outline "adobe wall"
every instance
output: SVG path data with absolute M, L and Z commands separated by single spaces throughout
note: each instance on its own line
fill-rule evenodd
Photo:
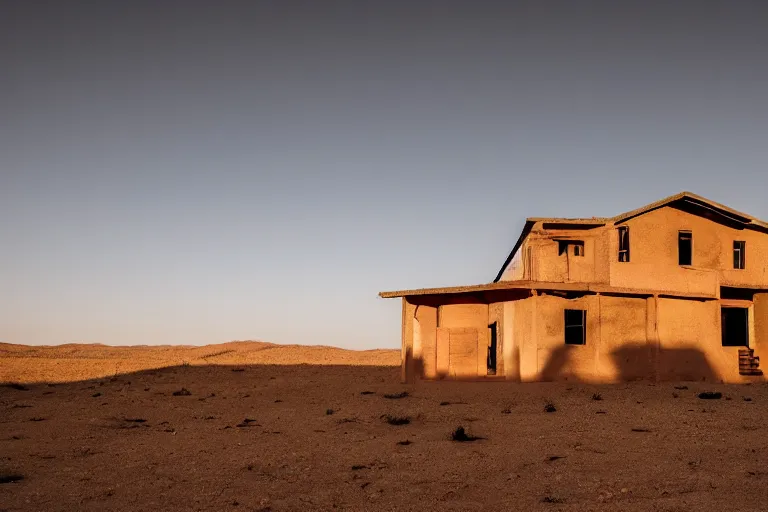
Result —
M 414 356 L 416 360 L 416 369 L 417 373 L 434 377 L 437 370 L 436 352 L 437 342 L 437 307 L 428 305 L 419 305 L 415 308 L 414 315 L 414 335 L 418 340 L 414 348 Z
M 507 327 L 505 335 L 505 367 L 509 370 L 506 374 L 507 379 L 523 382 L 528 382 L 536 380 L 538 372 L 536 337 L 536 324 L 535 320 L 536 304 L 536 295 L 526 299 L 504 303 L 504 320 Z
M 493 303 L 488 305 L 488 325 L 492 325 L 496 321 L 497 342 L 496 355 L 496 375 L 504 375 L 504 303 L 501 302 Z
M 659 356 L 658 376 L 659 380 L 696 380 L 738 382 L 745 381 L 738 373 L 738 347 L 722 347 L 720 316 L 720 305 L 718 301 L 700 301 L 659 298 L 658 303 L 658 316 Z
M 652 379 L 654 375 L 653 368 L 654 345 L 652 333 L 649 333 L 648 325 L 653 319 L 649 314 L 653 299 L 627 297 L 597 296 L 598 316 L 600 320 L 598 339 L 594 342 L 599 345 L 596 356 L 595 373 L 596 380 L 603 382 L 616 382 L 640 379 Z
M 489 323 L 498 322 L 497 375 L 513 381 L 572 380 L 601 383 L 637 380 L 693 380 L 747 382 L 757 379 L 738 374 L 738 347 L 723 347 L 721 341 L 720 302 L 652 297 L 648 298 L 590 295 L 571 299 L 545 294 L 518 300 L 488 304 L 464 302 L 440 305 L 414 305 L 404 300 L 403 335 L 403 377 L 405 381 L 406 353 L 411 349 L 413 356 L 412 371 L 426 378 L 475 378 L 485 376 Z M 763 361 L 763 369 L 768 371 L 768 293 L 758 293 L 750 310 L 751 346 Z M 564 309 L 585 309 L 587 313 L 587 337 L 585 345 L 566 345 L 564 341 Z
M 635 298 L 588 295 L 579 298 L 571 299 L 548 295 L 536 297 L 536 367 L 534 380 L 552 381 L 557 380 L 576 380 L 592 382 L 614 382 L 639 378 L 648 378 L 653 376 L 652 354 L 647 344 L 647 299 Z M 583 309 L 587 310 L 586 345 L 566 345 L 564 341 L 564 309 Z M 528 368 L 529 375 L 533 372 Z
M 529 275 L 531 280 L 554 282 L 608 283 L 608 275 L 603 262 L 607 262 L 608 248 L 608 241 L 604 228 L 597 228 L 582 230 L 543 230 L 538 223 L 537 229 L 532 232 L 519 251 L 522 255 L 529 246 L 532 252 L 533 266 Z M 565 240 L 584 241 L 584 256 L 574 256 L 573 246 L 569 246 L 567 252 L 559 254 L 559 242 L 551 237 Z M 506 272 L 501 280 L 511 280 L 512 273 L 508 278 Z M 523 268 L 527 262 L 523 256 L 522 261 Z M 524 270 L 518 271 L 515 275 L 523 274 Z
M 754 342 L 752 346 L 755 356 L 760 357 L 761 363 L 761 367 L 765 373 L 768 373 L 768 292 L 764 293 L 758 293 L 754 295 L 753 300 L 754 305 L 752 310 Z
M 437 332 L 438 336 L 437 353 L 438 361 L 446 359 L 441 356 L 441 351 L 448 354 L 447 377 L 474 377 L 485 375 L 487 366 L 487 349 L 489 342 L 488 322 L 489 316 L 489 309 L 487 304 L 474 303 L 442 304 L 438 309 L 438 325 Z M 438 368 L 438 373 L 445 373 L 445 363 Z
M 665 207 L 626 221 L 630 235 L 630 262 L 617 262 L 618 239 L 615 235 L 610 237 L 610 284 L 617 287 L 634 288 L 714 294 L 718 293 L 718 277 L 722 278 L 722 283 L 734 286 L 746 286 L 758 284 L 768 284 L 768 235 L 750 230 L 737 230 L 672 207 Z M 693 266 L 684 268 L 678 264 L 678 234 L 679 230 L 690 230 L 693 234 Z M 733 269 L 733 243 L 736 239 L 746 241 L 746 268 L 742 270 Z

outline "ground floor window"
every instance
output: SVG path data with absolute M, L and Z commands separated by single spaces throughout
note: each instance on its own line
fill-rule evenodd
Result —
M 566 309 L 564 313 L 564 319 L 565 327 L 564 332 L 565 344 L 572 345 L 584 345 L 586 341 L 586 311 L 582 310 Z

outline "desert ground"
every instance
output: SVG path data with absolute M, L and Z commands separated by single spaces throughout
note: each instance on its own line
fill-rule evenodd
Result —
M 0 344 L 0 511 L 145 511 L 421 510 L 686 511 L 717 510 L 768 510 L 768 387 L 764 384 L 740 385 L 636 382 L 605 387 L 572 382 L 524 384 L 497 382 L 399 382 L 399 350 L 358 352 L 324 347 L 280 346 L 261 343 L 240 342 L 202 347 L 110 347 L 99 345 L 40 347 Z M 461 425 L 470 439 L 452 440 L 452 433 Z M 720 399 L 701 399 L 701 392 L 720 392 Z

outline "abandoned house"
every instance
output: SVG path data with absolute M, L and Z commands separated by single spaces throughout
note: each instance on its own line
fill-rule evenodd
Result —
M 576 380 L 590 382 L 614 382 L 640 379 L 744 382 L 764 379 L 758 357 L 768 350 L 768 223 L 691 193 L 684 192 L 612 218 L 530 218 L 494 281 L 488 284 L 379 293 L 382 298 L 402 298 L 402 379 L 504 379 L 518 381 Z

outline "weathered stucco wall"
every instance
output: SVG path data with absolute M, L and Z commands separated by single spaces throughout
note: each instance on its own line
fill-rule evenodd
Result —
M 485 376 L 490 322 L 498 322 L 497 376 L 516 381 L 580 380 L 590 382 L 618 382 L 638 379 L 657 380 L 694 380 L 744 382 L 764 379 L 741 376 L 738 372 L 738 347 L 722 347 L 719 300 L 706 301 L 652 297 L 646 298 L 588 294 L 575 298 L 543 294 L 523 299 L 489 304 L 452 302 L 438 307 L 404 303 L 404 355 L 410 346 L 416 360 L 415 370 L 425 378 L 476 378 Z M 751 327 L 750 344 L 757 356 L 768 357 L 768 293 L 757 293 L 749 306 Z M 587 311 L 586 345 L 565 345 L 564 309 L 582 309 Z
M 595 365 L 595 380 L 613 382 L 652 378 L 653 345 L 648 332 L 648 300 L 643 298 L 604 296 L 598 296 L 597 304 L 599 323 L 599 338 L 594 341 L 598 346 Z
M 516 371 L 518 377 L 521 382 L 529 382 L 537 380 L 538 370 L 536 336 L 536 324 L 535 320 L 537 295 L 532 297 L 511 303 L 514 316 L 513 337 L 514 341 L 513 364 L 517 367 L 512 371 Z
M 577 380 L 593 382 L 614 382 L 652 376 L 652 357 L 647 340 L 647 300 L 640 298 L 635 298 L 589 295 L 572 299 L 546 295 L 538 297 L 536 309 L 537 355 L 537 377 L 533 380 Z M 565 345 L 565 309 L 582 309 L 587 311 L 586 345 Z
M 532 266 L 524 256 L 521 262 L 522 271 L 518 269 L 515 273 L 504 273 L 501 280 L 522 279 L 529 275 L 532 280 L 555 282 L 603 282 L 607 283 L 607 273 L 598 269 L 607 255 L 607 239 L 601 229 L 597 228 L 581 230 L 543 229 L 542 223 L 538 223 L 521 248 L 519 254 L 523 254 L 530 246 L 532 258 Z M 584 243 L 584 249 L 583 256 L 576 256 L 573 245 L 569 246 L 567 251 L 560 253 L 559 240 L 580 241 Z M 532 267 L 528 273 L 524 272 L 526 264 Z
M 754 348 L 754 355 L 760 357 L 763 371 L 768 373 L 768 293 L 756 293 L 753 299 L 754 303 L 753 310 L 754 342 L 752 348 Z
M 568 229 L 544 229 L 542 222 L 537 222 L 513 260 L 515 264 L 506 270 L 501 280 L 527 279 L 554 282 L 583 282 L 609 284 L 616 287 L 655 290 L 662 292 L 683 292 L 717 295 L 720 285 L 747 287 L 757 285 L 768 286 L 768 234 L 746 229 L 738 230 L 671 206 L 666 206 L 621 223 L 630 229 L 630 262 L 618 262 L 618 228 L 610 221 L 606 226 L 582 230 Z M 682 230 L 690 230 L 693 235 L 693 260 L 691 266 L 679 266 L 678 261 L 678 232 Z M 733 269 L 733 241 L 746 241 L 746 269 Z M 584 256 L 575 256 L 572 247 L 564 254 L 559 254 L 558 239 L 584 241 Z M 531 251 L 532 261 L 527 260 L 528 247 Z
M 571 299 L 547 295 L 537 297 L 535 318 L 537 339 L 536 348 L 538 380 L 546 381 L 568 379 L 594 380 L 595 376 L 595 363 L 599 346 L 599 321 L 598 296 L 592 295 Z M 587 337 L 585 345 L 566 345 L 564 341 L 564 309 L 587 310 L 587 320 L 586 325 Z
M 488 325 L 492 325 L 495 321 L 496 325 L 497 344 L 496 351 L 496 375 L 504 375 L 504 357 L 503 353 L 504 339 L 504 303 L 490 303 L 488 309 Z
M 722 379 L 733 382 L 742 380 L 738 373 L 738 347 L 723 347 L 720 332 L 720 307 L 718 301 L 698 301 L 661 298 L 658 303 L 659 360 L 658 365 L 658 380 L 699 380 L 716 381 Z
M 426 305 L 418 305 L 415 309 L 415 328 L 415 334 L 417 330 L 420 341 L 414 349 L 414 356 L 417 361 L 417 371 L 420 364 L 422 375 L 434 377 L 436 374 L 437 319 L 437 307 Z
M 768 235 L 750 230 L 737 230 L 672 207 L 664 207 L 627 221 L 630 237 L 630 262 L 617 262 L 618 238 L 615 231 L 611 237 L 610 284 L 616 287 L 650 289 L 665 291 L 695 292 L 717 294 L 719 284 L 742 286 L 768 283 Z M 692 265 L 686 267 L 678 265 L 678 232 L 682 230 L 691 230 L 693 239 L 693 252 Z M 735 240 L 746 241 L 746 268 L 742 270 L 733 270 L 733 244 Z

